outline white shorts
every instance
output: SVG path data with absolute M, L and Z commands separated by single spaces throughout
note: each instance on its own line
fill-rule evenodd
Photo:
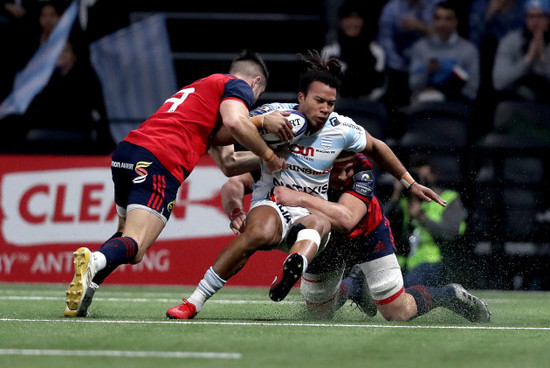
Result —
M 395 254 L 391 254 L 359 265 L 366 276 L 367 285 L 373 298 L 377 304 L 386 304 L 394 300 L 403 292 L 403 277 Z M 342 268 L 324 273 L 316 274 L 304 273 L 301 280 L 301 292 L 307 302 L 318 303 L 322 303 L 327 301 L 334 297 L 339 288 L 341 282 L 344 266 Z
M 310 214 L 308 210 L 302 207 L 297 207 L 285 206 L 269 200 L 265 199 L 252 202 L 251 205 L 250 210 L 260 206 L 269 206 L 275 209 L 277 212 L 281 221 L 282 226 L 281 241 L 275 248 L 283 251 L 288 254 L 292 245 L 293 244 L 287 245 L 286 241 L 286 237 L 289 231 L 296 222 L 298 220 Z M 327 243 L 329 239 L 330 234 L 321 240 L 319 247 L 320 252 Z

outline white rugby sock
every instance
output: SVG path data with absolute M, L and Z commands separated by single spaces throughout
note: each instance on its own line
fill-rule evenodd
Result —
M 96 270 L 96 272 L 102 270 L 106 267 L 107 263 L 106 256 L 102 253 L 97 251 L 90 254 L 93 258 L 94 265 Z
M 206 272 L 203 279 L 199 283 L 199 284 L 195 290 L 192 294 L 187 300 L 195 305 L 197 312 L 199 312 L 203 304 L 218 291 L 225 285 L 226 281 L 220 278 L 215 272 L 211 266 Z

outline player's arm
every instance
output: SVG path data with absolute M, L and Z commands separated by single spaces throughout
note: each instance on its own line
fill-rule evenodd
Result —
M 260 157 L 264 162 L 269 171 L 276 171 L 280 170 L 286 166 L 284 159 L 278 157 L 271 148 L 270 149 L 259 134 L 257 129 L 250 121 L 248 117 L 248 110 L 244 104 L 240 101 L 231 99 L 225 99 L 220 105 L 220 113 L 222 118 L 223 124 L 238 143 Z
M 252 192 L 252 190 L 254 183 L 254 178 L 249 172 L 241 175 L 230 178 L 222 187 L 220 192 L 222 201 L 223 208 L 230 220 L 230 228 L 236 235 L 241 231 L 246 219 L 246 214 L 243 209 L 243 203 L 245 194 Z
M 271 133 L 275 134 L 282 141 L 289 141 L 293 138 L 292 125 L 286 118 L 291 113 L 286 111 L 279 111 L 277 110 L 270 113 L 254 116 L 249 118 L 250 122 L 258 129 L 264 129 Z M 227 145 L 235 143 L 235 140 L 228 129 L 224 125 L 218 129 L 218 130 L 212 137 L 210 141 L 210 145 Z
M 294 137 L 292 130 L 292 126 L 290 122 L 286 119 L 286 116 L 290 115 L 290 112 L 286 111 L 275 110 L 275 111 L 260 115 L 257 115 L 250 118 L 250 121 L 255 125 L 257 129 L 265 129 L 271 133 L 275 134 L 280 140 L 286 142 L 292 140 Z
M 233 145 L 228 145 L 226 146 L 211 146 L 208 152 L 213 159 L 227 177 L 243 174 L 259 168 L 260 166 L 260 158 L 250 151 L 239 151 L 235 152 Z
M 307 209 L 312 213 L 320 213 L 324 215 L 329 219 L 332 229 L 344 233 L 349 233 L 359 222 L 365 215 L 368 209 L 367 204 L 358 198 L 348 193 L 343 193 L 339 198 L 337 203 L 324 200 L 306 193 L 292 190 L 283 186 L 278 186 L 274 188 L 274 194 L 276 202 L 284 205 L 291 206 L 303 207 Z
M 384 142 L 373 137 L 366 131 L 367 139 L 367 144 L 363 152 L 366 155 L 372 158 L 385 170 L 392 175 L 414 194 L 421 199 L 428 202 L 432 200 L 436 201 L 440 205 L 445 206 L 446 202 L 442 200 L 440 196 L 431 189 L 420 184 L 415 181 L 391 149 Z

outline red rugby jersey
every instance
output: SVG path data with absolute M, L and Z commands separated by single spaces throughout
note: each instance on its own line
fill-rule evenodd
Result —
M 343 193 L 348 193 L 362 200 L 368 205 L 368 210 L 366 214 L 348 235 L 349 237 L 366 236 L 376 228 L 382 221 L 384 217 L 380 203 L 374 194 L 374 171 L 371 164 L 363 154 L 359 153 L 355 155 L 354 175 L 343 188 Z
M 199 159 L 208 150 L 208 139 L 214 129 L 222 123 L 219 109 L 221 102 L 227 99 L 234 99 L 242 101 L 249 110 L 254 102 L 254 95 L 251 87 L 244 81 L 228 74 L 213 74 L 184 87 L 170 98 L 151 116 L 136 129 L 131 131 L 124 140 L 145 148 L 154 154 L 157 159 L 182 183 L 186 172 L 190 173 L 196 165 Z

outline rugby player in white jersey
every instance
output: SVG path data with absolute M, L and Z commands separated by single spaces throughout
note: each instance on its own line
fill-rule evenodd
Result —
M 415 182 L 391 149 L 383 142 L 373 137 L 350 119 L 333 113 L 341 76 L 341 66 L 337 59 L 322 60 L 318 52 L 310 52 L 302 58 L 308 65 L 308 69 L 301 75 L 298 96 L 298 104 L 291 106 L 307 117 L 309 130 L 293 144 L 283 148 L 277 154 L 285 159 L 288 167 L 277 174 L 269 174 L 262 164 L 262 176 L 254 189 L 251 207 L 243 232 L 226 246 L 218 256 L 213 266 L 208 269 L 196 289 L 188 299 L 184 299 L 181 305 L 171 308 L 166 313 L 169 318 L 190 319 L 195 317 L 205 302 L 224 286 L 228 279 L 240 271 L 256 250 L 280 249 L 290 253 L 283 264 L 281 275 L 271 285 L 270 298 L 276 302 L 284 299 L 292 287 L 326 242 L 331 228 L 330 222 L 324 215 L 310 213 L 306 208 L 282 206 L 273 201 L 271 190 L 276 186 L 282 185 L 327 199 L 329 174 L 335 160 L 342 151 L 363 152 L 396 178 L 415 195 L 426 201 L 434 200 L 444 206 L 445 202 L 432 190 Z M 254 111 L 266 112 L 290 107 L 285 104 L 270 104 Z

